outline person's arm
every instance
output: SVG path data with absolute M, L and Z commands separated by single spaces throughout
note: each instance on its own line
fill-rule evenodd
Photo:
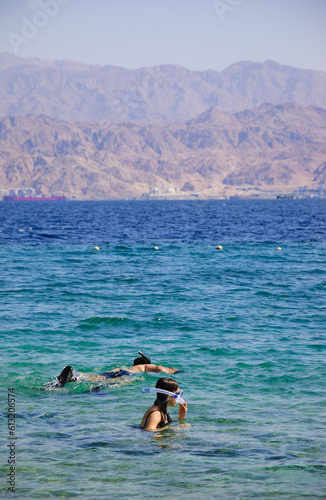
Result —
M 145 371 L 147 372 L 151 372 L 156 373 L 163 372 L 169 374 L 173 374 L 181 371 L 176 368 L 170 367 L 164 367 L 160 365 L 146 364 L 145 367 Z
M 179 413 L 178 420 L 182 420 L 185 416 L 187 412 L 187 404 L 186 401 L 183 405 L 179 405 Z

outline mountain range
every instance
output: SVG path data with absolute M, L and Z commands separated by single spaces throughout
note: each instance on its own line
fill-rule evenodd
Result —
M 94 66 L 68 61 L 47 61 L 31 58 L 25 59 L 6 53 L 0 56 L 0 116 L 15 115 L 43 115 L 75 122 L 88 121 L 120 122 L 125 121 L 160 122 L 171 122 L 188 120 L 213 107 L 228 113 L 232 113 L 257 107 L 265 103 L 282 104 L 295 102 L 304 106 L 312 105 L 326 109 L 326 74 L 318 71 L 300 69 L 282 65 L 269 60 L 264 63 L 240 62 L 233 64 L 220 73 L 212 70 L 204 71 L 191 71 L 177 65 L 166 65 L 149 68 L 129 69 L 113 66 Z
M 290 191 L 326 181 L 326 73 L 283 66 L 271 61 L 263 63 L 241 62 L 232 65 L 220 73 L 211 70 L 198 72 L 172 65 L 132 70 L 110 66 L 92 66 L 69 61 L 42 61 L 38 59 L 24 59 L 3 53 L 0 57 L 0 181 L 0 189 L 8 191 L 12 188 L 31 186 L 39 194 L 61 193 L 76 198 L 110 198 L 170 195 L 227 196 L 239 193 L 239 189 L 256 194 L 276 190 Z
M 9 116 L 0 121 L 0 184 L 5 189 L 15 186 L 32 186 L 39 194 L 60 193 L 78 198 L 139 197 L 145 194 L 161 194 L 196 193 L 202 196 L 226 196 L 236 194 L 236 188 L 263 190 L 292 190 L 301 187 L 311 187 L 312 182 L 319 183 L 326 181 L 326 110 L 312 106 L 306 107 L 295 104 L 275 105 L 265 104 L 257 108 L 232 114 L 224 113 L 213 108 L 188 121 L 170 123 L 141 123 L 137 122 L 115 123 L 86 122 L 77 124 L 45 116 Z

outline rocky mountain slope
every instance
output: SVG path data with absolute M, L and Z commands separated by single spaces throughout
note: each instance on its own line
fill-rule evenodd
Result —
M 94 121 L 114 122 L 129 121 L 154 122 L 167 122 L 188 120 L 213 107 L 225 112 L 230 113 L 257 107 L 266 102 L 274 104 L 295 103 L 305 106 L 312 105 L 326 109 L 326 73 L 299 69 L 269 61 L 264 63 L 240 62 L 232 65 L 220 73 L 212 70 L 204 71 L 191 71 L 175 65 L 168 65 L 131 70 L 113 66 L 92 66 L 69 61 L 43 61 L 35 58 L 23 59 L 7 53 L 0 55 L 0 117 L 11 115 L 21 116 L 30 114 L 47 116 L 75 122 Z
M 80 123 L 52 118 L 44 115 L 8 116 L 0 121 L 0 188 L 5 189 L 20 186 L 31 186 L 41 194 L 60 193 L 80 198 L 137 197 L 150 193 L 198 193 L 202 196 L 220 196 L 234 194 L 234 186 L 251 187 L 261 189 L 292 189 L 326 180 L 326 111 L 313 106 L 304 107 L 296 104 L 275 105 L 265 103 L 259 107 L 231 114 L 223 112 L 216 108 L 210 109 L 190 120 L 168 124 L 155 122 L 146 124 L 137 122 L 114 123 L 86 122 Z

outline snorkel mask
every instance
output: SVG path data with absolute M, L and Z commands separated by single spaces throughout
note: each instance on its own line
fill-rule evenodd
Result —
M 180 406 L 181 405 L 185 404 L 185 400 L 182 398 L 183 392 L 184 391 L 180 391 L 178 394 L 163 389 L 151 387 L 146 387 L 141 389 L 141 393 L 144 393 L 153 392 L 165 394 L 168 396 L 170 396 L 176 399 L 176 404 L 177 402 Z

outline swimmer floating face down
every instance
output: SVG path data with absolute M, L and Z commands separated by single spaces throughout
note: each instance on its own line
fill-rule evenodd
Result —
M 163 372 L 169 374 L 181 372 L 177 368 L 167 367 L 152 364 L 149 358 L 139 351 L 138 353 L 142 356 L 135 359 L 132 366 L 126 367 L 116 368 L 108 372 L 100 373 L 90 373 L 74 372 L 73 368 L 70 365 L 65 367 L 56 379 L 48 383 L 44 384 L 44 388 L 53 388 L 62 387 L 71 382 L 78 380 L 82 380 L 88 382 L 97 383 L 104 382 L 108 379 L 112 379 L 124 376 L 129 376 L 144 372 L 155 373 Z

